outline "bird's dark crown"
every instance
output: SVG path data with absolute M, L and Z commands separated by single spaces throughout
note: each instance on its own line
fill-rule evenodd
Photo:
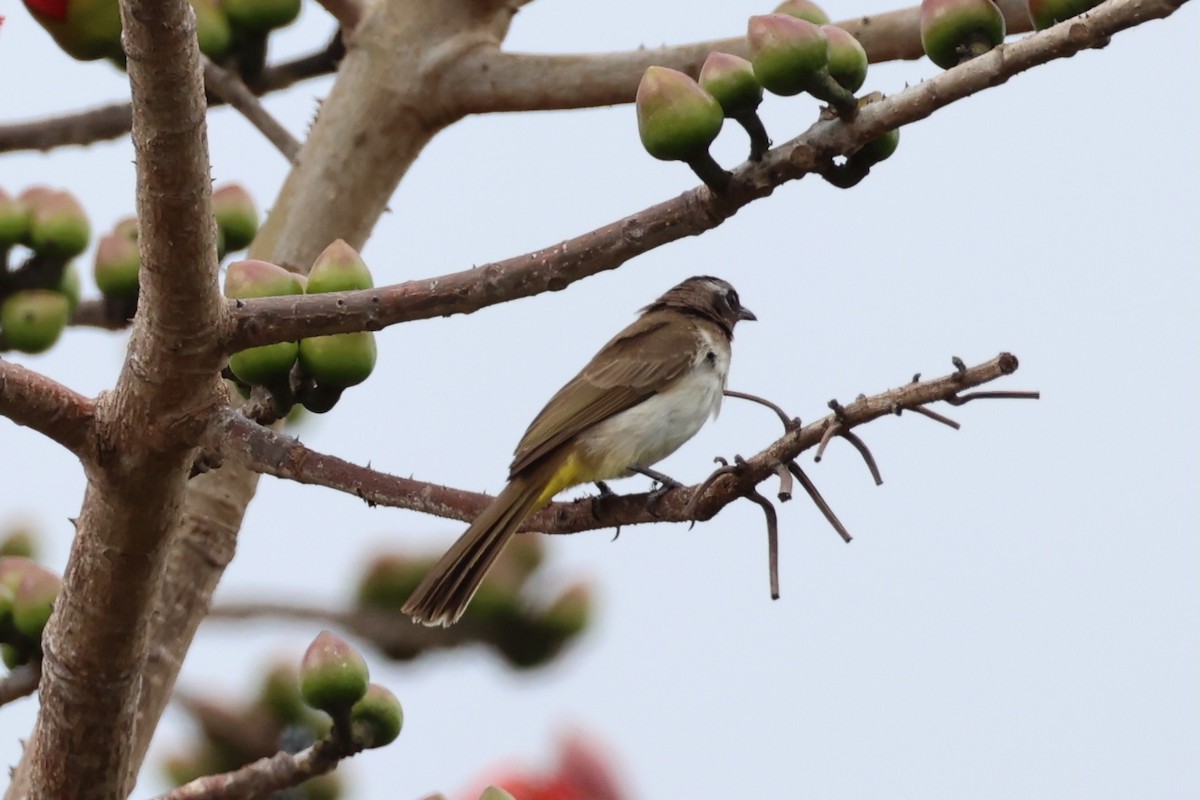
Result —
M 740 320 L 756 320 L 755 315 L 740 304 L 737 291 L 725 280 L 711 276 L 695 276 L 687 279 L 666 292 L 651 304 L 642 309 L 643 313 L 671 308 L 708 319 L 716 323 L 732 338 L 734 325 Z

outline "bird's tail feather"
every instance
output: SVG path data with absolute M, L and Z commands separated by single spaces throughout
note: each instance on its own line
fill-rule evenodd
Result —
M 419 623 L 431 626 L 449 626 L 460 618 L 504 546 L 527 516 L 534 511 L 556 470 L 554 464 L 547 464 L 542 468 L 514 478 L 431 569 L 402 607 L 402 611 Z

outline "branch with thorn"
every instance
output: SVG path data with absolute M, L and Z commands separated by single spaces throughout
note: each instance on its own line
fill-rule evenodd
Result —
M 780 498 L 791 497 L 793 479 L 801 485 L 841 537 L 848 542 L 851 535 L 795 459 L 801 453 L 816 446 L 819 456 L 834 435 L 848 441 L 862 456 L 876 484 L 883 482 L 877 465 L 865 443 L 852 430 L 875 419 L 905 410 L 924 410 L 929 403 L 944 401 L 956 406 L 983 398 L 1037 398 L 1037 392 L 962 392 L 1013 373 L 1019 365 L 1015 356 L 1005 353 L 972 368 L 957 362 L 955 372 L 933 380 L 913 382 L 869 397 L 861 396 L 847 406 L 832 402 L 833 413 L 805 426 L 771 402 L 733 391 L 730 395 L 772 407 L 784 426 L 785 434 L 755 456 L 723 466 L 698 485 L 669 488 L 650 502 L 650 494 L 616 495 L 554 503 L 529 518 L 521 530 L 560 534 L 661 521 L 688 522 L 708 520 L 740 496 L 771 505 L 756 490 L 758 483 L 786 472 L 788 478 L 781 477 Z M 259 425 L 238 412 L 228 408 L 216 416 L 205 437 L 205 451 L 218 458 L 235 460 L 257 472 L 302 483 L 321 485 L 359 497 L 369 504 L 397 507 L 462 521 L 472 520 L 491 500 L 490 496 L 388 474 L 312 450 L 296 440 Z M 768 534 L 774 542 L 773 513 L 768 513 Z

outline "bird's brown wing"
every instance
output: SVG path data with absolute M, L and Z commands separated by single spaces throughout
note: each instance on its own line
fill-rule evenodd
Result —
M 545 455 L 588 428 L 639 403 L 672 383 L 684 374 L 694 362 L 699 341 L 693 321 L 673 310 L 645 314 L 607 343 L 576 376 L 556 393 L 530 425 L 519 444 L 510 468 L 511 478 Z

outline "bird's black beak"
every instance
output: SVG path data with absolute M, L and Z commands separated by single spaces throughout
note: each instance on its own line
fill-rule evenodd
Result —
M 749 321 L 757 321 L 756 315 L 751 311 L 743 306 L 738 309 L 738 320 Z

